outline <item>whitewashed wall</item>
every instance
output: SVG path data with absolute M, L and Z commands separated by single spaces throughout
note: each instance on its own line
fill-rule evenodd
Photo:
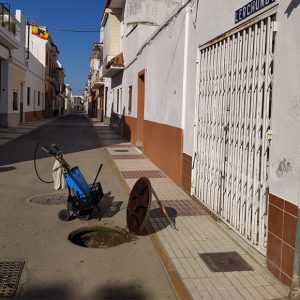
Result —
M 30 29 L 30 33 L 29 46 L 30 54 L 28 62 L 28 70 L 26 73 L 26 80 L 24 88 L 24 112 L 27 112 L 35 110 L 38 111 L 45 109 L 45 77 L 46 55 L 46 45 L 47 41 L 40 38 L 31 34 L 31 26 Z M 27 87 L 31 87 L 31 98 L 30 105 L 27 105 Z M 38 105 L 38 91 L 40 91 L 41 95 L 40 105 Z M 34 100 L 34 91 L 36 91 L 35 101 Z M 26 43 L 27 46 L 27 40 Z
M 297 205 L 300 201 L 300 144 L 299 140 L 300 126 L 300 54 L 299 50 L 300 44 L 299 27 L 300 29 L 300 6 L 295 1 L 287 0 L 280 0 L 255 14 L 246 20 L 267 10 L 274 6 L 278 6 L 277 14 L 278 30 L 276 38 L 274 76 L 274 84 L 272 110 L 272 123 L 271 127 L 273 135 L 271 147 L 270 192 Z M 191 14 L 192 23 L 197 15 L 196 28 L 190 23 L 188 74 L 187 104 L 184 132 L 184 152 L 191 155 L 193 146 L 192 127 L 192 120 L 195 92 L 195 71 L 196 49 L 198 45 L 202 45 L 221 34 L 236 27 L 234 20 L 234 15 L 235 11 L 250 1 L 231 0 L 227 1 L 213 1 L 205 0 L 199 1 L 198 12 L 193 10 Z
M 26 33 L 26 20 L 25 16 L 20 10 L 16 10 L 16 15 L 15 15 L 18 22 L 17 25 L 17 35 L 20 43 L 20 47 L 16 49 L 12 50 L 12 55 L 14 60 L 15 60 L 21 64 L 25 67 L 25 53 Z
M 145 25 L 139 29 L 132 32 L 128 40 L 127 46 L 124 52 L 126 66 L 130 65 L 124 72 L 123 89 L 124 87 L 124 98 L 127 112 L 128 98 L 128 87 L 132 84 L 132 96 L 133 104 L 131 116 L 136 117 L 137 113 L 137 78 L 139 72 L 145 69 L 145 120 L 148 120 L 181 128 L 182 90 L 182 74 L 183 64 L 185 13 L 181 13 L 178 17 L 175 22 L 171 22 L 168 26 L 149 43 L 138 56 L 133 56 L 132 53 L 137 53 L 137 49 L 136 44 L 133 40 L 138 44 L 142 37 L 142 31 Z
M 278 13 L 278 22 L 277 43 L 275 52 L 274 81 L 274 94 L 272 116 L 272 125 L 273 139 L 271 145 L 271 169 L 270 192 L 299 206 L 300 198 L 300 142 L 299 138 L 300 134 L 300 38 L 299 30 L 300 26 L 300 5 L 294 1 L 286 0 L 280 2 Z
M 157 28 L 158 27 L 154 26 L 139 24 L 134 30 L 125 37 L 123 37 L 123 49 L 124 59 L 126 63 L 127 66 L 129 62 L 130 62 L 135 59 L 137 53 L 146 40 Z
M 196 65 L 197 47 L 202 45 L 210 41 L 220 35 L 230 30 L 243 23 L 242 21 L 236 25 L 235 22 L 235 11 L 247 4 L 250 1 L 244 0 L 232 0 L 222 1 L 196 0 L 191 2 L 191 10 L 189 18 L 188 43 L 187 78 L 186 101 L 186 111 L 184 119 L 184 152 L 192 156 L 193 144 L 193 129 L 194 113 L 196 84 Z M 272 4 L 249 17 L 246 21 L 255 16 L 256 16 L 277 4 L 279 2 Z
M 29 48 L 32 55 L 33 56 L 45 67 L 46 65 L 46 48 L 47 40 L 42 39 L 36 36 L 31 33 L 31 26 L 30 29 L 30 35 Z M 35 67 L 35 66 L 36 65 L 32 66 Z M 37 69 L 36 69 L 34 70 L 39 70 Z
M 16 35 L 19 42 L 19 48 L 12 50 L 12 58 L 10 59 L 9 70 L 9 79 L 8 106 L 7 111 L 10 116 L 8 119 L 8 124 L 14 126 L 19 123 L 20 104 L 21 98 L 21 83 L 25 83 L 25 72 L 27 68 L 25 64 L 25 42 L 26 36 L 25 38 L 26 28 L 26 21 L 25 17 L 20 10 L 16 10 Z M 18 92 L 18 100 L 17 109 L 13 109 L 13 92 Z M 13 117 L 13 113 L 15 116 Z

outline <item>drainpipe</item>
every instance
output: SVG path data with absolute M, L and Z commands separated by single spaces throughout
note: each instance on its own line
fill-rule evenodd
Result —
M 185 26 L 185 30 L 184 47 L 184 51 L 183 70 L 183 79 L 182 98 L 182 111 L 181 126 L 184 130 L 185 122 L 186 102 L 187 96 L 187 80 L 188 68 L 187 64 L 188 60 L 188 52 L 189 32 L 189 26 L 190 16 L 192 9 L 189 5 L 186 9 Z
M 296 235 L 295 250 L 294 254 L 294 258 L 293 271 L 291 288 L 289 294 L 289 299 L 294 300 L 299 300 L 300 298 L 300 281 L 299 283 L 300 277 L 300 227 L 300 183 L 299 181 L 298 192 L 298 209 L 297 216 Z
M 29 50 L 30 44 L 30 27 L 31 29 L 29 21 L 27 19 L 27 52 L 26 59 L 29 60 L 30 56 L 30 48 Z

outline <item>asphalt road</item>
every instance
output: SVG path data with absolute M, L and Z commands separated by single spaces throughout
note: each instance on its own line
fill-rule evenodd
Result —
M 25 266 L 22 273 L 16 296 L 17 299 L 151 299 L 176 299 L 160 260 L 157 256 L 148 236 L 138 236 L 136 240 L 105 249 L 93 249 L 81 247 L 73 244 L 68 240 L 69 234 L 74 230 L 88 226 L 101 225 L 125 228 L 126 222 L 126 207 L 129 196 L 108 155 L 101 145 L 93 128 L 84 115 L 78 114 L 72 114 L 43 126 L 30 133 L 12 140 L 0 147 L 0 261 L 25 261 Z M 41 204 L 31 203 L 30 199 L 35 196 L 55 193 L 53 185 L 40 182 L 37 177 L 33 165 L 33 156 L 36 144 L 41 140 L 56 144 L 61 148 L 68 163 L 72 166 L 78 165 L 88 182 L 92 182 L 101 162 L 104 166 L 99 177 L 105 194 L 100 205 L 102 212 L 108 211 L 113 203 L 122 203 L 120 211 L 112 216 L 108 214 L 104 215 L 101 220 L 95 219 L 84 221 L 76 219 L 66 222 L 59 221 L 57 214 L 60 209 L 65 208 L 65 204 Z M 38 151 L 37 169 L 41 177 L 46 180 L 51 180 L 51 172 L 54 159 Z

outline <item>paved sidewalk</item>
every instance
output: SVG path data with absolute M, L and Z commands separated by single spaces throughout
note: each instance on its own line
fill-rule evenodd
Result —
M 130 190 L 138 178 L 142 176 L 147 176 L 156 192 L 171 216 L 175 219 L 178 231 L 171 228 L 158 207 L 153 196 L 149 220 L 151 227 L 148 233 L 154 242 L 158 242 L 163 248 L 159 251 L 162 261 L 173 285 L 181 299 L 188 299 L 188 294 L 194 299 L 282 299 L 287 298 L 289 289 L 278 281 L 265 267 L 265 258 L 256 251 L 234 233 L 222 221 L 216 221 L 195 201 L 171 180 L 138 149 L 124 139 L 111 128 L 102 124 L 91 120 L 102 144 L 107 150 Z M 250 271 L 220 272 L 212 272 L 203 261 L 199 254 L 222 252 L 232 252 L 236 252 L 254 269 Z M 170 271 L 175 269 L 176 273 L 175 280 Z M 176 278 L 182 283 L 182 288 Z

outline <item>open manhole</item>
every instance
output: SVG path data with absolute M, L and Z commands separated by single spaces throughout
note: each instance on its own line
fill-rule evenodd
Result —
M 98 227 L 93 227 L 83 228 L 73 231 L 69 236 L 69 240 L 73 243 L 79 246 L 89 248 L 107 248 L 117 246 L 126 242 L 131 242 L 129 241 L 137 240 L 137 237 L 124 230 L 118 228 L 112 227 L 96 226 Z
M 138 239 L 136 235 L 142 231 L 148 221 L 149 211 L 151 206 L 152 190 L 150 180 L 146 177 L 140 177 L 137 181 L 131 191 L 126 212 L 126 218 L 128 230 L 114 227 L 99 226 L 82 228 L 74 231 L 69 235 L 69 240 L 73 243 L 79 246 L 89 248 L 107 248 L 117 246 L 123 243 L 134 241 Z

